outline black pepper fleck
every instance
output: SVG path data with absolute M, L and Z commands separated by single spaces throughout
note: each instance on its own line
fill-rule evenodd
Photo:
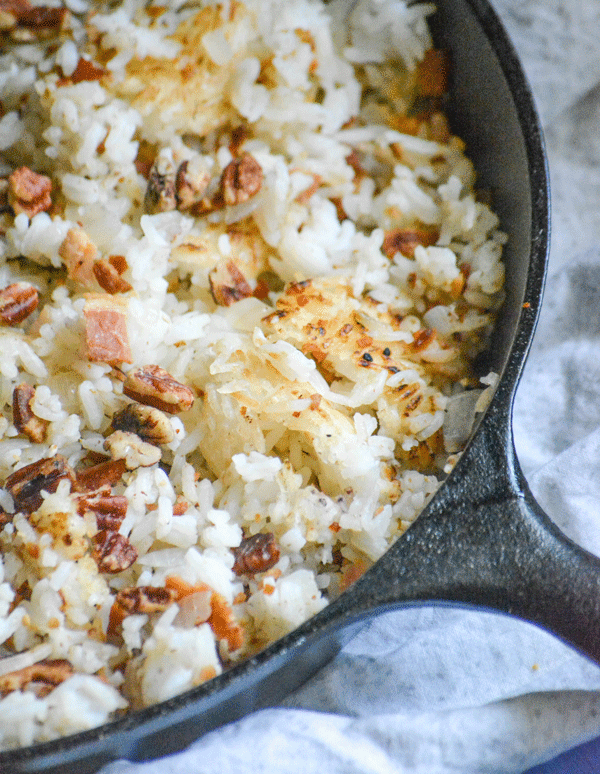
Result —
M 362 357 L 362 359 L 368 362 L 372 362 L 372 356 L 368 353 L 364 353 Z
M 383 350 L 383 354 L 385 357 L 389 357 L 391 353 L 389 348 L 387 347 Z

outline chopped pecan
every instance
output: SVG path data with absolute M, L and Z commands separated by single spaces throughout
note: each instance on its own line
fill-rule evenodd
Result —
M 104 445 L 114 459 L 123 459 L 128 469 L 132 470 L 141 467 L 148 467 L 160 461 L 161 457 L 161 450 L 152 444 L 145 442 L 136 434 L 129 432 L 124 432 L 119 430 L 112 433 L 105 441 Z
M 125 256 L 121 255 L 109 255 L 108 260 L 109 264 L 116 270 L 119 275 L 121 275 L 128 269 L 128 264 Z
M 30 218 L 40 212 L 48 210 L 52 205 L 50 193 L 52 189 L 52 183 L 49 177 L 34 172 L 24 165 L 16 170 L 8 177 L 8 201 L 15 214 L 25 213 Z
M 102 259 L 94 262 L 93 267 L 93 273 L 99 285 L 109 294 L 124 293 L 132 289 L 132 287 L 127 281 L 122 278 L 116 268 L 108 261 Z
M 5 325 L 14 326 L 20 323 L 33 313 L 37 307 L 39 302 L 39 294 L 37 289 L 31 285 L 23 282 L 17 282 L 7 286 L 0 291 L 0 323 Z
M 258 193 L 261 188 L 263 180 L 263 174 L 261 166 L 251 154 L 243 153 L 240 157 L 233 160 L 224 168 L 221 178 L 221 194 L 225 205 L 235 205 L 245 202 Z
M 150 171 L 147 187 L 144 200 L 144 209 L 150 214 L 154 214 L 173 210 L 177 208 L 175 177 L 175 173 L 169 169 L 162 159 L 156 160 Z
M 97 564 L 99 571 L 113 574 L 126 570 L 137 560 L 138 554 L 137 550 L 126 537 L 117 532 L 106 530 L 102 530 L 95 535 L 94 540 L 95 546 L 92 555 Z
M 409 258 L 413 258 L 415 249 L 419 245 L 427 247 L 435 244 L 439 238 L 440 233 L 438 228 L 396 228 L 386 232 L 382 247 L 382 251 L 388 258 L 392 258 L 398 252 Z
M 174 432 L 169 418 L 161 411 L 153 407 L 133 402 L 114 415 L 111 424 L 112 429 L 136 434 L 143 440 L 153 444 L 161 445 L 170 443 L 174 438 Z
M 161 587 L 141 586 L 139 587 L 128 587 L 121 590 L 116 594 L 115 600 L 111 608 L 107 630 L 108 636 L 113 636 L 117 633 L 124 618 L 130 615 L 139 613 L 150 614 L 166 610 L 175 600 L 177 595 L 173 590 Z
M 94 265 L 98 252 L 96 245 L 91 241 L 85 231 L 80 228 L 70 228 L 58 250 L 58 254 L 62 259 L 70 278 L 88 287 L 92 285 L 94 278 Z
M 251 575 L 268 570 L 276 564 L 280 556 L 280 552 L 273 533 L 260 533 L 243 539 L 239 547 L 233 549 L 235 560 L 233 568 L 234 573 L 238 575 Z
M 109 487 L 118 483 L 127 469 L 125 461 L 121 459 L 115 460 L 111 459 L 76 472 L 76 476 L 77 490 L 85 492 L 93 492 L 104 487 Z
M 175 192 L 177 207 L 180 211 L 184 211 L 190 208 L 192 205 L 201 200 L 206 192 L 210 182 L 210 175 L 204 169 L 196 170 L 190 167 L 189 161 L 183 161 L 178 169 L 175 180 Z
M 142 586 L 122 589 L 116 596 L 115 602 L 129 614 L 140 613 L 148 613 L 161 612 L 165 610 L 175 601 L 176 595 L 174 591 L 162 587 Z
M 62 659 L 44 660 L 32 665 L 16 671 L 4 674 L 0 678 L 0 693 L 3 697 L 14 690 L 23 690 L 33 683 L 38 683 L 42 684 L 36 692 L 39 696 L 44 696 L 61 683 L 73 675 L 73 669 L 69 661 Z
M 137 402 L 154 407 L 172 414 L 188 410 L 193 406 L 194 398 L 192 390 L 174 379 L 167 371 L 156 365 L 146 365 L 129 372 L 123 385 L 123 390 L 126 395 Z
M 93 362 L 106 362 L 113 365 L 122 362 L 131 362 L 132 358 L 129 343 L 126 322 L 126 305 L 121 298 L 104 295 L 87 294 L 84 308 L 85 326 L 85 340 L 88 359 Z
M 252 296 L 253 292 L 244 275 L 237 266 L 233 260 L 225 259 L 221 259 L 209 273 L 209 282 L 212 295 L 216 303 L 223 306 L 229 306 L 241 299 Z
M 119 528 L 127 512 L 128 502 L 125 496 L 106 494 L 85 494 L 77 496 L 77 503 L 78 513 L 82 515 L 87 512 L 94 513 L 98 530 L 118 531 Z
M 14 514 L 8 513 L 0 508 L 0 530 L 4 528 L 7 524 L 12 522 Z
M 5 488 L 11 494 L 18 510 L 31 513 L 38 509 L 43 501 L 41 491 L 51 493 L 55 492 L 61 480 L 66 479 L 75 484 L 75 473 L 61 454 L 54 457 L 42 459 L 21 468 L 12 474 L 6 479 Z
M 24 382 L 13 389 L 13 422 L 16 428 L 19 432 L 24 434 L 34 443 L 42 443 L 45 439 L 49 422 L 36 416 L 31 408 L 31 404 L 35 394 L 34 388 Z

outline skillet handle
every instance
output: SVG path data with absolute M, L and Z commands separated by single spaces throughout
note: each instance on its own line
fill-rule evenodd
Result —
M 600 664 L 600 559 L 577 546 L 559 530 L 534 500 L 517 461 L 509 425 L 500 416 L 499 421 L 484 422 L 454 471 L 426 510 L 373 568 L 360 579 L 340 601 L 348 597 L 342 616 L 345 620 L 360 618 L 388 609 L 426 602 L 473 605 L 517 616 L 545 628 Z

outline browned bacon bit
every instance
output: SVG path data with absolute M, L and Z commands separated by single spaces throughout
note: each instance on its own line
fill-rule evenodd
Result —
M 439 230 L 435 228 L 428 229 L 408 228 L 397 228 L 386 232 L 383 243 L 382 248 L 383 253 L 390 259 L 398 252 L 409 258 L 413 258 L 416 247 L 420 245 L 427 247 L 435 244 L 439 238 Z
M 6 479 L 5 488 L 11 494 L 18 510 L 31 513 L 39 508 L 43 500 L 41 492 L 45 491 L 51 493 L 55 492 L 61 480 L 66 479 L 75 484 L 75 475 L 73 470 L 68 464 L 65 458 L 60 455 L 50 458 L 45 458 L 19 469 Z
M 51 195 L 52 183 L 49 177 L 34 172 L 24 165 L 16 170 L 8 177 L 8 202 L 15 214 L 25 213 L 30 218 L 40 212 L 48 210 L 52 205 Z
M 42 443 L 45 439 L 49 422 L 36 416 L 30 406 L 35 395 L 35 390 L 29 384 L 23 383 L 14 388 L 13 393 L 13 422 L 16 428 L 19 432 L 24 434 L 34 443 Z
M 176 592 L 167 588 L 146 586 L 128 587 L 119 591 L 111 608 L 107 630 L 108 636 L 114 636 L 118 631 L 125 617 L 134 614 L 150 614 L 166 610 L 175 600 L 177 596 Z
M 193 586 L 177 576 L 168 576 L 165 582 L 166 587 L 174 594 L 174 600 L 178 601 L 192 594 L 207 591 L 211 591 L 211 612 L 208 622 L 217 638 L 226 641 L 230 650 L 237 650 L 244 642 L 244 630 L 236 621 L 232 609 L 224 597 L 202 582 Z
M 242 299 L 252 296 L 252 290 L 245 277 L 236 265 L 234 261 L 225 259 L 218 262 L 216 266 L 209 272 L 209 282 L 212 295 L 216 303 L 222 306 L 229 306 Z
M 233 549 L 235 560 L 233 568 L 234 573 L 238 575 L 251 575 L 268 570 L 276 564 L 279 559 L 280 553 L 273 533 L 260 533 L 243 539 L 239 547 Z
M 85 231 L 80 228 L 70 228 L 57 251 L 60 256 L 70 278 L 86 286 L 91 286 L 94 277 L 93 268 L 98 252 L 96 245 L 92 242 Z
M 109 573 L 114 574 L 126 570 L 137 560 L 138 554 L 137 550 L 124 535 L 117 532 L 106 530 L 102 530 L 95 535 L 94 540 L 95 547 L 92 554 L 100 572 Z
M 88 359 L 92 362 L 105 362 L 112 365 L 122 362 L 131 362 L 132 358 L 130 349 L 126 324 L 126 305 L 120 298 L 106 295 L 86 294 L 86 301 L 84 307 L 85 329 L 85 341 Z
M 19 670 L 0 676 L 0 694 L 4 696 L 16 690 L 22 690 L 33 683 L 39 683 L 37 693 L 40 698 L 47 695 L 51 690 L 74 674 L 73 669 L 69 661 L 62 659 L 44 660 Z
M 241 204 L 257 194 L 262 186 L 263 174 L 261 166 L 251 154 L 243 153 L 240 157 L 233 160 L 227 165 L 223 171 L 221 179 L 221 191 L 224 204 L 229 205 Z
M 85 81 L 96 81 L 101 79 L 108 71 L 103 68 L 97 66 L 87 59 L 80 58 L 74 71 L 66 80 L 74 84 L 75 84 Z
M 154 407 L 172 414 L 188 410 L 193 406 L 194 398 L 192 390 L 174 379 L 167 371 L 156 365 L 146 365 L 129 372 L 123 385 L 123 390 L 126 395 L 137 402 Z
M 230 651 L 234 651 L 238 649 L 243 645 L 244 639 L 244 632 L 242 628 L 235 620 L 233 612 L 226 600 L 220 593 L 213 592 L 211 599 L 212 612 L 208 622 L 217 638 L 226 641 Z
M 5 325 L 14 326 L 19 324 L 33 313 L 37 307 L 39 302 L 39 294 L 37 289 L 31 285 L 21 282 L 8 285 L 0 291 L 0 323 Z
M 163 412 L 156 408 L 138 403 L 131 403 L 114 415 L 111 424 L 111 429 L 134 433 L 147 442 L 159 445 L 170 443 L 174 438 L 174 432 L 170 420 Z
M 175 175 L 167 171 L 161 171 L 162 166 L 156 161 L 151 169 L 144 200 L 144 206 L 147 213 L 152 214 L 175 210 L 177 205 L 175 183 Z
M 93 267 L 93 273 L 99 285 L 109 294 L 125 293 L 133 288 L 127 281 L 122 278 L 116 268 L 107 261 L 102 259 L 94 262 Z
M 85 492 L 93 492 L 106 486 L 110 487 L 118 483 L 127 469 L 126 465 L 124 460 L 113 460 L 111 459 L 93 466 L 77 471 L 76 476 L 77 490 Z

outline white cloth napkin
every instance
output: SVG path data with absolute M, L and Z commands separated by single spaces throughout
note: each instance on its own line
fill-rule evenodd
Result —
M 103 768 L 103 774 L 222 774 L 256 774 L 517 774 L 575 744 L 600 734 L 600 669 L 548 634 L 524 622 L 488 613 L 442 608 L 422 608 L 387 614 L 371 622 L 331 664 L 277 708 L 261 711 L 206 736 L 184 753 L 141 765 L 120 761 Z M 517 48 L 530 79 L 546 131 L 553 190 L 553 244 L 544 310 L 517 398 L 514 417 L 515 440 L 524 471 L 541 505 L 569 536 L 600 556 L 600 247 L 600 2 L 591 0 L 496 0 L 496 6 Z

